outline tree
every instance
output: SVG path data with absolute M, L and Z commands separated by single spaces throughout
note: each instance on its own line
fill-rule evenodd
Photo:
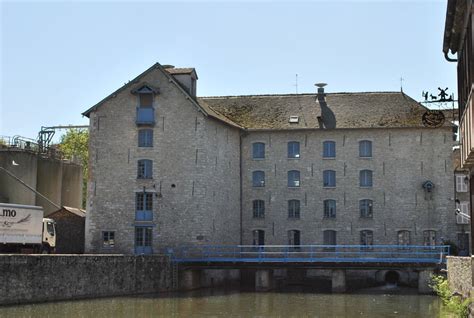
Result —
M 83 168 L 82 205 L 84 209 L 86 205 L 87 191 L 88 169 L 88 147 L 89 135 L 88 130 L 80 129 L 69 129 L 66 133 L 61 136 L 59 147 L 60 151 L 62 152 L 66 159 L 72 160 L 76 160 L 80 162 Z

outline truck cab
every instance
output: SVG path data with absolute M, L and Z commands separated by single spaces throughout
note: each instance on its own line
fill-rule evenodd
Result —
M 43 218 L 43 222 L 42 243 L 42 253 L 54 253 L 56 245 L 56 231 L 55 226 L 56 222 L 52 219 L 48 218 Z

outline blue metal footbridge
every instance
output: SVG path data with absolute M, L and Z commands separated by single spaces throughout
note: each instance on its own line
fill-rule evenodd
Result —
M 450 252 L 450 246 L 445 245 L 433 246 L 403 245 L 282 245 L 197 245 L 195 246 L 183 246 L 175 248 L 167 248 L 166 253 L 174 263 L 194 267 L 198 266 L 215 267 L 244 267 L 303 266 L 327 268 L 332 267 L 382 268 L 393 267 L 443 267 Z

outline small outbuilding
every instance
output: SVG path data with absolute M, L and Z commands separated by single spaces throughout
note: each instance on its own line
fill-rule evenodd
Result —
M 54 220 L 56 224 L 57 239 L 56 244 L 56 253 L 61 254 L 77 254 L 84 253 L 85 231 L 85 220 L 86 210 L 64 206 L 60 209 L 47 216 Z

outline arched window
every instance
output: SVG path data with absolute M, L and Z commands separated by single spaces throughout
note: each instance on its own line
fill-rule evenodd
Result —
M 254 200 L 253 203 L 253 218 L 264 218 L 265 214 L 265 201 L 261 200 Z
M 324 200 L 324 218 L 335 218 L 336 216 L 336 201 L 331 199 L 327 199 L 329 200 Z
M 300 143 L 295 141 L 290 141 L 292 142 L 288 142 L 288 158 L 300 158 Z
M 366 246 L 366 248 L 370 248 L 373 244 L 373 231 L 369 230 L 362 230 L 360 233 L 360 245 Z
M 401 246 L 405 246 L 410 245 L 410 231 L 406 230 L 400 230 L 402 231 L 398 231 L 398 245 Z
M 336 231 L 332 230 L 326 230 L 324 231 L 323 232 L 323 244 L 326 245 L 336 245 Z
M 432 230 L 425 230 L 427 231 L 423 231 L 423 235 L 424 243 L 425 246 L 435 246 L 436 244 L 436 231 Z
M 336 172 L 332 170 L 326 170 L 324 171 L 323 172 L 323 187 L 335 187 L 336 185 Z
M 256 142 L 252 144 L 252 158 L 255 159 L 264 159 L 265 157 L 265 144 L 260 142 Z
M 361 218 L 372 218 L 373 216 L 373 201 L 369 199 L 364 199 L 359 201 L 360 215 Z
M 262 171 L 253 171 L 252 176 L 252 183 L 253 187 L 264 187 L 265 185 L 265 173 Z
M 300 172 L 296 170 L 290 170 L 292 171 L 288 171 L 288 187 L 300 187 Z
M 138 165 L 137 178 L 140 179 L 152 179 L 152 160 L 144 159 L 140 160 L 138 160 Z
M 288 218 L 293 219 L 299 219 L 300 217 L 300 201 L 298 200 L 289 200 L 288 203 Z
M 298 230 L 289 230 L 288 233 L 288 244 L 297 248 L 301 245 L 301 232 Z
M 361 170 L 360 173 L 360 186 L 363 187 L 372 187 L 373 185 L 373 181 L 372 174 L 373 174 L 371 170 Z
M 252 232 L 253 236 L 253 240 L 252 245 L 265 245 L 265 231 L 263 230 L 253 230 Z
M 335 158 L 336 156 L 336 143 L 333 141 L 324 141 L 323 144 L 323 158 Z
M 367 157 L 372 157 L 372 142 L 368 140 L 363 140 L 359 142 L 359 156 L 362 157 L 369 158 Z

